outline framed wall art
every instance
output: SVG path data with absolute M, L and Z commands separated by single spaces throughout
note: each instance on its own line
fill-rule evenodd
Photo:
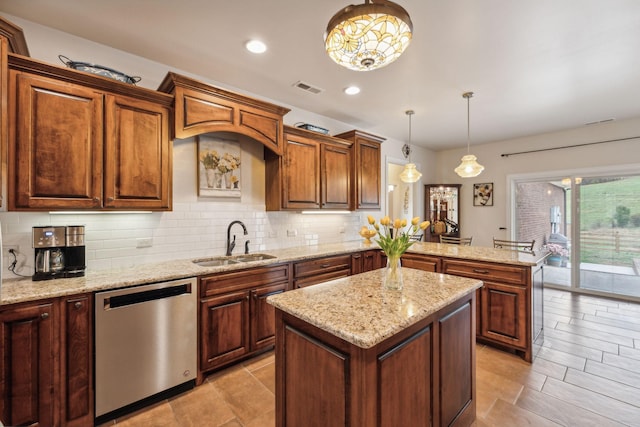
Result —
M 473 185 L 473 206 L 493 206 L 493 183 L 478 183 Z
M 197 140 L 198 172 L 198 196 L 203 197 L 214 197 L 237 198 L 241 198 L 241 149 L 238 141 L 228 140 L 206 135 L 198 135 Z

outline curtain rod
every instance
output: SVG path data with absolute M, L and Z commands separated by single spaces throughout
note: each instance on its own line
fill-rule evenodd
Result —
M 586 143 L 556 147 L 540 149 L 525 151 L 509 153 L 505 153 L 501 154 L 501 157 L 507 157 L 515 155 L 527 154 L 531 153 L 548 151 L 579 147 L 600 144 L 630 140 L 640 138 L 640 136 L 631 137 L 615 139 Z

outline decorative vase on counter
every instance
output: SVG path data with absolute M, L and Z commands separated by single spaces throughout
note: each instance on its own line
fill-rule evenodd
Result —
M 403 286 L 402 269 L 400 256 L 387 256 L 387 264 L 384 279 L 383 285 L 386 289 L 397 290 L 402 290 Z
M 366 226 L 361 228 L 360 233 L 365 239 L 369 240 L 369 230 L 372 238 L 377 234 L 378 238 L 376 241 L 387 257 L 387 265 L 382 285 L 384 289 L 397 290 L 402 290 L 403 286 L 401 263 L 400 259 L 402 255 L 415 241 L 414 239 L 419 230 L 424 230 L 430 225 L 429 221 L 420 222 L 419 217 L 414 217 L 409 225 L 406 219 L 396 219 L 393 221 L 387 216 L 383 217 L 378 224 L 374 218 L 368 215 L 368 223 L 374 227 L 372 231 Z

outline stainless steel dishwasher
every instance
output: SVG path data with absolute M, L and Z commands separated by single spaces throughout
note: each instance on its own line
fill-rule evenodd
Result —
M 95 401 L 96 420 L 105 421 L 193 387 L 197 372 L 197 311 L 196 278 L 171 281 L 95 293 Z

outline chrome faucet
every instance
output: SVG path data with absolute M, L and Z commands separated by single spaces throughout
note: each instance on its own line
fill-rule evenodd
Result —
M 230 236 L 231 229 L 234 224 L 239 224 L 241 225 L 243 229 L 244 235 L 247 235 L 248 233 L 247 229 L 243 222 L 238 220 L 235 220 L 230 223 L 227 230 L 227 243 L 226 256 L 231 256 L 235 245 L 236 236 L 234 234 L 233 238 L 233 242 L 231 239 L 231 234 Z M 247 252 L 248 245 L 245 245 L 245 249 Z

